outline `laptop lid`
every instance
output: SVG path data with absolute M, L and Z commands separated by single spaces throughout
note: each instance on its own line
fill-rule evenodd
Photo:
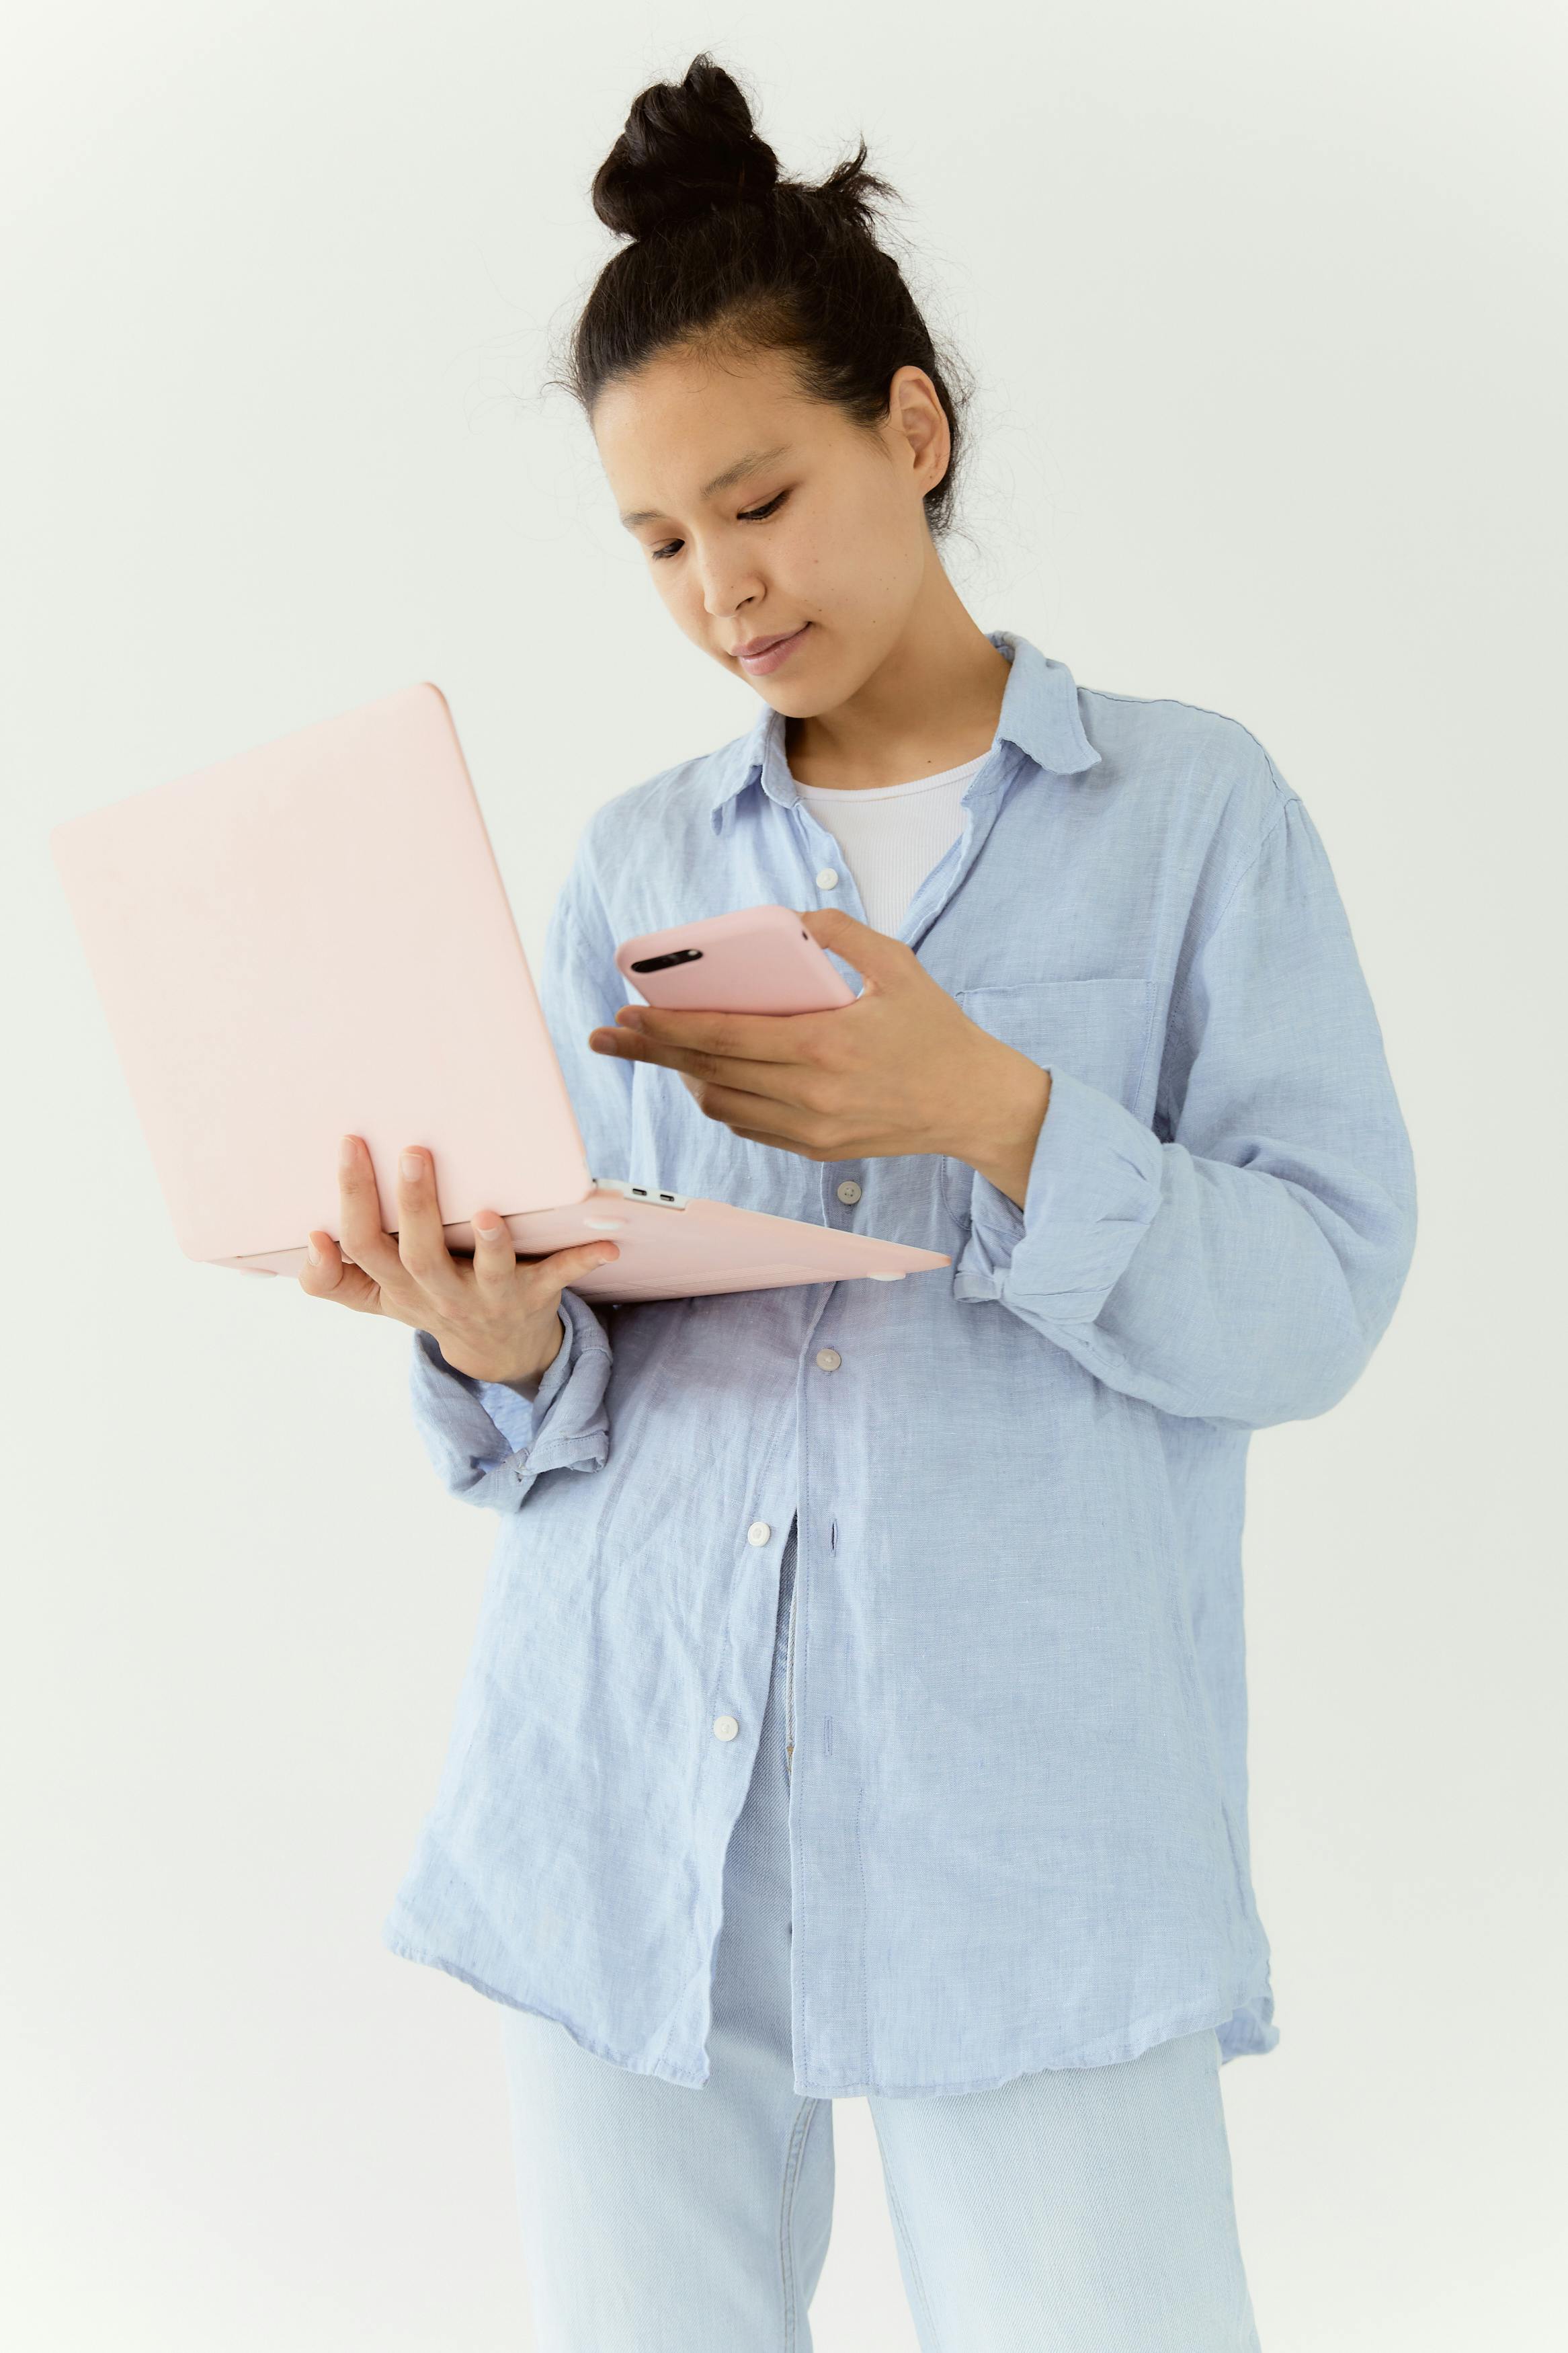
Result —
M 342 1132 L 363 1134 L 372 1152 L 384 1217 L 395 1216 L 396 1153 L 406 1143 L 434 1151 L 441 1216 L 450 1225 L 484 1205 L 507 1214 L 574 1203 L 592 1189 L 585 1153 L 445 696 L 426 681 L 53 828 L 49 843 L 183 1251 L 196 1261 L 225 1260 L 300 1244 L 310 1226 L 338 1230 L 337 1145 Z

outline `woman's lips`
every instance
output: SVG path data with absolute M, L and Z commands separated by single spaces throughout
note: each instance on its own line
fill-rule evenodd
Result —
M 737 655 L 742 666 L 749 674 L 765 674 L 776 669 L 792 654 L 812 625 L 808 623 L 796 631 L 782 638 L 755 656 Z

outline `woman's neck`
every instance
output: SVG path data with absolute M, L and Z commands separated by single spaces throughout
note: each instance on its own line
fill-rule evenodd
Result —
M 953 768 L 987 752 L 994 738 L 1010 664 L 977 627 L 941 574 L 946 595 L 934 596 L 931 612 L 922 611 L 923 597 L 898 645 L 852 697 L 828 712 L 785 720 L 785 751 L 791 772 L 802 784 L 848 790 L 882 787 Z

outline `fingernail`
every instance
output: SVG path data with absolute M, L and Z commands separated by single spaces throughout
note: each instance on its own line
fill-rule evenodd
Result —
M 346 1170 L 355 1166 L 357 1156 L 357 1141 L 353 1135 L 345 1134 L 341 1138 L 339 1161 L 340 1168 Z
M 420 1154 L 405 1151 L 400 1157 L 400 1168 L 403 1177 L 408 1182 L 417 1181 L 423 1172 L 423 1159 Z
M 638 1030 L 643 1027 L 641 1008 L 624 1008 L 616 1017 L 620 1026 Z
M 488 1240 L 494 1239 L 500 1230 L 503 1221 L 498 1219 L 492 1223 L 481 1224 L 475 1220 L 475 1231 L 484 1239 Z
M 322 1262 L 322 1254 L 312 1239 L 308 1239 L 308 1255 L 310 1262 L 313 1265 L 319 1266 Z

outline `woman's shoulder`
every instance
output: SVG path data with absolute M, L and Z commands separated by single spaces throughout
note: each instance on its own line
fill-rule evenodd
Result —
M 679 858 L 712 840 L 713 813 L 732 786 L 739 783 L 750 737 L 744 733 L 711 750 L 678 761 L 611 795 L 595 807 L 584 827 L 582 839 L 598 873 L 608 880 L 629 862 L 641 860 L 655 844 L 660 859 Z
M 1298 795 L 1257 733 L 1232 715 L 1186 700 L 1079 687 L 1079 703 L 1084 732 L 1100 760 L 1091 774 L 1097 783 L 1129 794 L 1155 808 L 1176 831 L 1226 836 L 1238 842 L 1261 839 Z
M 1086 733 L 1103 762 L 1114 769 L 1135 768 L 1144 774 L 1209 776 L 1241 789 L 1253 788 L 1261 802 L 1289 796 L 1290 790 L 1258 734 L 1233 715 L 1183 699 L 1079 687 L 1079 702 Z

